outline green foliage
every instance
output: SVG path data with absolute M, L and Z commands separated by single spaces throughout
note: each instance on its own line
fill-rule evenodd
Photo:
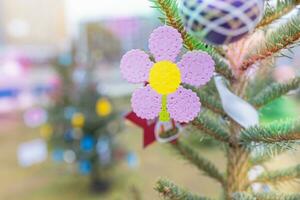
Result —
M 287 120 L 285 121 L 276 121 L 272 123 L 265 125 L 253 127 L 241 131 L 240 140 L 241 138 L 241 144 L 243 145 L 251 151 L 251 155 L 250 162 L 253 164 L 259 164 L 265 162 L 269 160 L 273 157 L 290 150 L 293 150 L 297 144 L 299 144 L 298 140 L 300 136 L 299 127 L 299 121 L 293 120 Z
M 300 194 L 291 194 L 275 193 L 257 193 L 259 194 L 255 194 L 256 200 L 299 200 L 300 198 Z
M 280 53 L 281 50 L 288 49 L 294 46 L 296 42 L 300 39 L 300 13 L 298 13 L 298 14 L 288 19 L 287 23 L 281 25 L 269 34 L 267 34 L 267 35 L 263 43 L 264 44 L 258 44 L 258 45 L 255 52 L 249 54 L 246 59 L 243 63 L 240 68 L 243 70 L 246 70 L 255 63 Z
M 272 184 L 279 184 L 284 182 L 287 181 L 298 179 L 300 178 L 300 165 L 297 165 L 297 166 L 286 168 L 288 169 L 277 170 L 275 171 L 265 172 L 259 176 L 257 178 L 254 182 L 258 182 Z
M 187 125 L 183 131 L 183 133 L 186 136 L 180 139 L 191 146 L 190 147 L 197 149 L 201 149 L 201 150 L 205 149 L 212 150 L 212 149 L 221 147 L 222 151 L 224 146 L 224 145 L 217 140 L 200 130 L 192 125 Z
M 222 115 L 225 115 L 223 108 L 220 101 L 212 96 L 213 95 L 208 95 L 206 92 L 195 87 L 187 84 L 182 85 L 187 89 L 190 89 L 197 94 L 201 101 L 201 104 L 205 107 L 216 113 L 218 113 Z
M 297 118 L 299 114 L 299 110 L 295 109 L 298 105 L 298 103 L 293 99 L 287 96 L 283 96 L 285 97 L 280 97 L 271 102 L 264 106 L 259 109 L 260 119 L 260 123 L 263 124 L 269 123 L 275 120 L 280 120 Z
M 189 145 L 179 141 L 174 145 L 173 144 L 174 149 L 180 153 L 183 157 L 183 158 L 187 160 L 194 165 L 200 170 L 204 172 L 205 174 L 221 183 L 222 184 L 224 184 L 224 177 L 219 171 L 215 165 L 205 158 L 199 155 L 197 151 L 189 146 Z
M 238 193 L 234 193 L 233 196 L 233 200 L 257 200 L 253 195 L 245 192 L 236 192 Z
M 298 120 L 288 120 L 284 121 L 275 122 L 265 125 L 252 127 L 241 131 L 241 141 L 242 143 L 251 144 L 252 142 L 259 143 L 270 143 L 285 142 L 299 140 L 300 138 L 300 121 Z
M 219 55 L 215 49 L 210 45 L 208 45 L 198 40 L 185 31 L 178 8 L 177 2 L 173 0 L 150 0 L 153 4 L 153 8 L 157 9 L 163 15 L 160 18 L 162 22 L 167 24 L 177 29 L 181 34 L 186 48 L 191 51 L 194 50 L 201 50 L 206 52 L 210 54 L 214 60 L 216 64 L 216 71 L 221 74 L 228 79 L 233 79 L 233 75 L 228 66 L 224 61 L 221 55 Z
M 291 194 L 273 193 L 258 193 L 253 195 L 245 192 L 238 192 L 233 195 L 233 199 L 236 200 L 299 200 L 300 198 L 300 194 Z
M 161 179 L 157 181 L 157 184 L 155 188 L 161 195 L 164 199 L 169 200 L 211 200 L 211 199 L 206 197 L 202 197 L 192 194 L 189 192 L 179 187 L 173 183 L 169 181 L 164 179 Z
M 274 83 L 270 85 L 269 85 L 250 100 L 251 103 L 257 107 L 259 107 L 263 106 L 276 99 L 288 93 L 289 91 L 294 90 L 300 88 L 300 78 L 298 77 L 293 79 L 290 82 L 286 83 Z
M 287 144 L 275 145 L 270 144 L 264 145 L 265 144 L 254 145 L 250 146 L 250 150 L 252 147 L 252 152 L 249 163 L 250 162 L 254 167 L 254 165 L 258 165 L 266 162 L 270 160 L 276 156 L 286 152 L 289 150 L 293 150 L 294 148 L 294 143 L 285 143 Z
M 277 0 L 276 3 L 277 3 L 276 7 L 273 6 L 267 3 L 265 10 L 264 16 L 263 18 L 257 26 L 257 28 L 260 28 L 270 24 L 271 23 L 288 13 L 295 8 L 295 6 L 299 5 L 300 3 L 300 1 L 298 0 Z
M 217 119 L 213 117 L 209 113 L 204 111 L 192 122 L 192 126 L 193 125 L 204 132 L 206 134 L 219 141 L 224 142 L 229 142 L 229 130 L 225 127 L 218 121 L 221 119 Z

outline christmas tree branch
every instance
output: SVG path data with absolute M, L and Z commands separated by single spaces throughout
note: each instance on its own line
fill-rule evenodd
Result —
M 273 193 L 270 192 L 266 193 L 261 193 L 251 194 L 244 192 L 238 192 L 233 195 L 233 199 L 236 200 L 296 200 L 300 199 L 300 194 L 291 194 Z
M 221 174 L 215 165 L 205 158 L 201 156 L 193 149 L 187 145 L 182 142 L 178 141 L 177 143 L 172 146 L 187 160 L 191 163 L 195 165 L 198 169 L 204 172 L 205 172 L 206 175 L 216 180 L 222 184 L 223 186 L 225 183 L 224 176 Z
M 300 140 L 300 121 L 298 120 L 290 120 L 292 121 L 280 122 L 274 122 L 268 125 L 252 127 L 241 131 L 241 142 L 244 143 L 250 144 L 254 142 L 255 143 L 271 143 L 284 142 Z
M 266 172 L 257 177 L 258 178 L 251 183 L 255 182 L 271 184 L 275 184 L 285 182 L 283 181 L 288 181 L 298 179 L 300 178 L 300 165 L 296 165 L 298 166 L 291 167 L 286 169 L 274 171 L 268 172 Z
M 280 149 L 276 144 L 274 145 L 259 145 L 258 148 L 255 148 L 254 151 L 258 151 L 258 152 L 252 155 L 250 159 L 250 163 L 252 166 L 257 165 L 259 165 L 266 162 L 270 160 L 276 156 L 280 154 L 284 153 L 289 150 L 293 148 L 292 144 L 288 143 L 283 147 L 282 145 Z M 261 150 L 257 149 L 259 148 L 264 148 Z
M 219 141 L 227 143 L 229 142 L 229 133 L 227 129 L 226 131 L 226 128 L 222 126 L 218 120 L 214 119 L 210 116 L 207 113 L 203 112 L 192 122 L 192 125 L 201 130 L 206 134 Z
M 206 52 L 210 54 L 213 58 L 216 64 L 216 72 L 220 73 L 221 74 L 225 77 L 230 80 L 234 79 L 233 75 L 227 64 L 223 61 L 223 59 L 212 46 L 206 44 L 196 39 L 189 34 L 187 32 L 184 28 L 183 24 L 181 20 L 180 14 L 178 10 L 178 6 L 176 0 L 149 0 L 153 3 L 153 7 L 160 11 L 163 16 L 165 16 L 160 18 L 164 24 L 165 23 L 166 23 L 171 26 L 178 30 L 180 32 L 184 42 L 186 48 L 191 51 L 194 50 L 201 50 Z
M 196 93 L 201 100 L 202 105 L 212 111 L 219 114 L 224 115 L 225 115 L 225 113 L 221 104 L 220 101 L 217 100 L 210 95 L 208 95 L 205 91 L 199 90 L 195 87 L 187 84 L 183 84 L 184 87 L 191 90 Z
M 267 5 L 266 9 L 265 10 L 264 16 L 263 18 L 257 26 L 257 28 L 261 28 L 270 24 L 276 20 L 280 18 L 288 13 L 293 10 L 296 6 L 300 4 L 300 0 L 277 0 L 277 4 L 274 8 L 272 5 Z
M 164 179 L 159 179 L 161 180 L 158 180 L 155 190 L 157 190 L 164 199 L 169 200 L 211 200 L 211 199 L 206 197 L 202 197 L 192 194 L 189 192 L 179 187 L 173 183 L 169 181 Z
M 233 200 L 257 200 L 252 194 L 244 192 L 236 192 L 238 193 L 234 193 L 232 197 L 233 197 Z
M 265 42 L 262 46 L 258 48 L 257 52 L 253 53 L 250 53 L 250 54 L 245 60 L 241 66 L 240 69 L 245 71 L 246 70 L 250 67 L 257 62 L 258 62 L 270 57 L 284 49 L 286 49 L 290 47 L 296 42 L 300 39 L 300 13 L 295 16 L 291 17 L 287 23 L 283 25 L 281 25 L 271 33 L 270 34 L 266 36 Z
M 292 79 L 290 82 L 281 84 L 282 83 L 274 83 L 268 86 L 255 96 L 250 102 L 258 108 L 263 106 L 280 97 L 288 93 L 289 91 L 294 90 L 300 88 L 300 78 L 299 77 Z

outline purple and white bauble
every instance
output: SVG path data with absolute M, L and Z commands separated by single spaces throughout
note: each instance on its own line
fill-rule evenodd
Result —
M 237 41 L 254 29 L 261 19 L 263 14 L 264 0 L 183 0 L 180 8 L 185 27 L 190 33 L 198 38 L 203 40 L 208 43 L 216 45 L 228 44 Z

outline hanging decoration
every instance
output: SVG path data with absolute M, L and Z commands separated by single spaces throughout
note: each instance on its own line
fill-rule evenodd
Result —
M 206 42 L 212 44 L 219 45 L 231 43 L 237 41 L 250 32 L 253 31 L 256 26 L 260 21 L 264 12 L 263 13 L 264 1 L 262 0 L 189 0 L 183 0 L 180 8 L 185 27 L 188 31 L 200 39 L 202 39 Z
M 200 111 L 201 104 L 197 94 L 192 91 L 181 86 L 181 82 L 198 87 L 205 85 L 210 80 L 213 75 L 215 64 L 211 56 L 204 52 L 200 51 L 195 51 L 187 52 L 177 64 L 176 59 L 181 50 L 183 41 L 179 32 L 171 26 L 161 26 L 154 30 L 151 35 L 149 41 L 149 49 L 156 62 L 153 62 L 150 58 L 150 56 L 143 51 L 138 49 L 132 50 L 126 53 L 122 58 L 120 67 L 124 79 L 131 83 L 144 83 L 148 82 L 145 87 L 137 89 L 133 94 L 131 100 L 132 107 L 137 116 L 143 119 L 154 120 L 159 116 L 159 121 L 166 122 L 172 119 L 181 123 L 186 123 L 194 119 Z
M 85 122 L 85 118 L 83 114 L 81 113 L 75 113 L 72 117 L 71 122 L 73 127 L 76 128 L 81 128 L 83 127 Z
M 111 104 L 108 99 L 104 98 L 101 98 L 97 101 L 96 106 L 96 114 L 97 112 L 98 116 L 103 117 L 110 115 L 112 111 L 112 107 Z
M 221 99 L 221 102 L 224 110 L 230 117 L 244 128 L 248 128 L 252 126 L 259 125 L 259 112 L 249 103 L 238 96 L 232 93 L 227 87 L 223 81 L 222 77 L 218 75 L 214 77 L 215 84 Z
M 45 123 L 46 122 L 48 118 L 48 114 L 46 110 L 44 108 L 40 107 L 33 107 L 35 108 L 31 108 L 26 111 L 23 116 L 24 122 L 28 127 L 32 127 L 33 128 L 38 127 Z
M 179 136 L 178 134 L 180 127 L 180 125 L 172 120 L 170 124 L 172 125 L 166 125 L 165 123 L 161 123 L 157 120 L 148 120 L 140 118 L 133 112 L 129 112 L 125 117 L 125 118 L 133 123 L 143 129 L 143 147 L 145 148 L 147 147 L 156 141 L 161 142 L 167 142 L 176 143 L 177 137 Z M 176 132 L 175 134 L 171 134 L 171 136 L 167 138 L 160 138 L 161 133 L 165 133 L 163 132 L 168 131 Z
M 91 152 L 94 148 L 95 142 L 94 138 L 90 135 L 87 134 L 83 136 L 80 141 L 80 147 L 82 151 L 87 152 Z

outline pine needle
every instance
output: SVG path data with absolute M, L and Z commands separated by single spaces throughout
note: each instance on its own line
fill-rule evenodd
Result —
M 250 102 L 254 105 L 259 108 L 284 95 L 293 90 L 300 88 L 300 78 L 298 77 L 293 79 L 287 83 L 274 83 L 270 85 L 269 85 L 255 96 Z
M 210 161 L 198 154 L 197 151 L 192 148 L 188 145 L 183 143 L 183 142 L 178 141 L 176 144 L 172 145 L 176 151 L 177 151 L 182 155 L 184 159 L 188 160 L 191 164 L 195 165 L 199 170 L 204 172 L 207 176 L 216 180 L 222 184 L 226 183 L 224 181 L 224 177 L 219 171 L 215 165 Z
M 272 5 L 267 4 L 266 7 L 263 19 L 260 22 L 257 26 L 256 28 L 261 28 L 266 26 L 270 24 L 276 20 L 287 14 L 291 11 L 298 5 L 300 4 L 300 0 L 277 0 L 277 4 L 274 8 Z
M 285 169 L 267 172 L 265 172 L 259 176 L 258 176 L 256 180 L 252 181 L 255 182 L 271 184 L 279 184 L 288 181 L 295 180 L 300 178 L 300 165 L 296 165 L 298 166 L 290 167 Z
M 164 179 L 161 179 L 157 181 L 157 186 L 156 184 L 155 190 L 157 190 L 164 199 L 169 200 L 212 200 L 212 199 L 205 197 L 198 196 L 189 192 L 184 189 L 181 188 L 173 183 L 169 181 Z
M 207 112 L 202 112 L 192 123 L 192 125 L 199 129 L 203 131 L 203 133 L 208 135 L 213 138 L 219 141 L 227 143 L 229 142 L 229 131 L 223 126 L 222 126 L 220 122 L 210 116 Z
M 246 143 L 251 145 L 251 143 L 270 143 L 283 142 L 295 141 L 300 140 L 300 120 L 286 120 L 284 121 L 276 121 L 267 125 L 259 126 L 252 127 L 244 130 L 242 130 L 240 138 L 242 143 Z
M 264 44 L 257 47 L 257 52 L 253 53 L 250 54 L 243 63 L 240 68 L 240 69 L 245 71 L 246 70 L 254 64 L 265 59 L 277 54 L 282 50 L 287 49 L 293 46 L 300 38 L 300 13 L 295 16 L 291 17 L 286 24 L 278 26 L 280 27 L 276 29 L 273 32 L 266 36 L 265 42 Z
M 300 194 L 291 194 L 275 193 L 271 192 L 267 193 L 261 193 L 251 194 L 244 192 L 238 192 L 233 195 L 233 199 L 236 200 L 299 200 L 300 198 Z

